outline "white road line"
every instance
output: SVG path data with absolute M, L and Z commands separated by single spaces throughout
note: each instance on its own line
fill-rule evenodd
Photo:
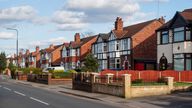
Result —
M 15 91 L 13 92 L 22 96 L 26 96 L 26 95 L 17 91 Z
M 49 104 L 38 99 L 31 97 L 29 98 L 35 101 L 39 102 L 46 105 L 50 105 Z
M 11 91 L 11 89 L 6 87 L 2 87 L 5 89 L 9 91 Z

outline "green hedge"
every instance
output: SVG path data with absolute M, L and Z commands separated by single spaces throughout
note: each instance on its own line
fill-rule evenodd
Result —
M 17 70 L 24 72 L 22 73 L 26 74 L 29 74 L 31 70 L 33 73 L 34 74 L 42 74 L 42 69 L 38 68 L 21 68 Z
M 55 71 L 50 71 L 51 74 L 52 72 L 52 78 L 57 78 L 55 79 L 59 78 L 57 79 L 62 78 L 72 78 L 72 73 L 75 73 L 77 71 L 73 70 L 69 70 L 65 72 L 62 71 L 64 70 L 53 70 Z

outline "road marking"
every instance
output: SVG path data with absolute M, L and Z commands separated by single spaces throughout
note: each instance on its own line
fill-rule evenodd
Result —
M 35 98 L 31 97 L 29 98 L 35 101 L 39 102 L 46 105 L 50 105 L 49 104 L 45 102 Z
M 9 91 L 11 91 L 11 89 L 6 87 L 2 87 L 5 89 Z
M 22 96 L 27 96 L 25 94 L 15 91 L 13 92 Z

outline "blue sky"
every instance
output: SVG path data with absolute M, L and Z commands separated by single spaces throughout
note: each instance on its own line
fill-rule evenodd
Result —
M 5 29 L 9 27 L 19 29 L 19 48 L 30 49 L 30 51 L 34 51 L 36 45 L 40 45 L 40 48 L 44 48 L 49 46 L 49 44 L 60 44 L 67 41 L 72 41 L 75 33 L 78 32 L 85 35 L 88 34 L 95 34 L 108 32 L 113 28 L 116 17 L 119 16 L 123 18 L 124 22 L 124 26 L 144 21 L 153 19 L 161 16 L 165 16 L 166 21 L 173 17 L 176 11 L 182 11 L 187 8 L 192 8 L 192 4 L 191 0 L 159 0 L 159 14 L 157 14 L 158 10 L 158 4 L 157 0 L 0 0 L 0 52 L 4 51 L 8 54 L 12 54 L 16 52 L 16 38 L 15 31 L 12 31 Z

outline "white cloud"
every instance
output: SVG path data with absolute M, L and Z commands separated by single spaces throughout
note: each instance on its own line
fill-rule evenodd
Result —
M 170 0 L 134 0 L 137 2 L 158 2 L 159 1 L 159 3 L 164 2 L 169 2 Z
M 0 32 L 0 39 L 6 40 L 10 39 L 14 39 L 15 38 L 15 34 L 7 32 Z
M 115 17 L 119 16 L 124 17 L 131 16 L 139 11 L 140 8 L 138 3 L 134 2 L 131 0 L 118 0 L 118 2 L 115 0 L 96 0 L 93 4 L 93 0 L 81 0 L 81 5 L 79 4 L 79 0 L 68 0 L 64 6 L 63 9 L 56 11 L 53 16 L 52 21 L 57 24 L 58 30 L 74 30 L 81 29 L 90 23 L 103 23 L 110 22 L 114 21 Z
M 29 43 L 29 46 L 30 48 L 35 46 L 46 47 L 51 44 L 55 44 L 53 45 L 57 44 L 61 44 L 67 41 L 66 40 L 64 37 L 58 37 L 56 38 L 52 38 L 47 40 L 37 41 L 33 41 Z
M 36 10 L 32 7 L 28 5 L 24 5 L 22 6 L 13 7 L 2 9 L 0 9 L 0 24 L 5 24 L 9 23 L 22 21 L 26 21 L 34 23 L 38 23 L 40 24 L 44 23 L 46 19 L 37 15 L 37 10 Z M 44 20 L 41 19 L 43 18 Z

